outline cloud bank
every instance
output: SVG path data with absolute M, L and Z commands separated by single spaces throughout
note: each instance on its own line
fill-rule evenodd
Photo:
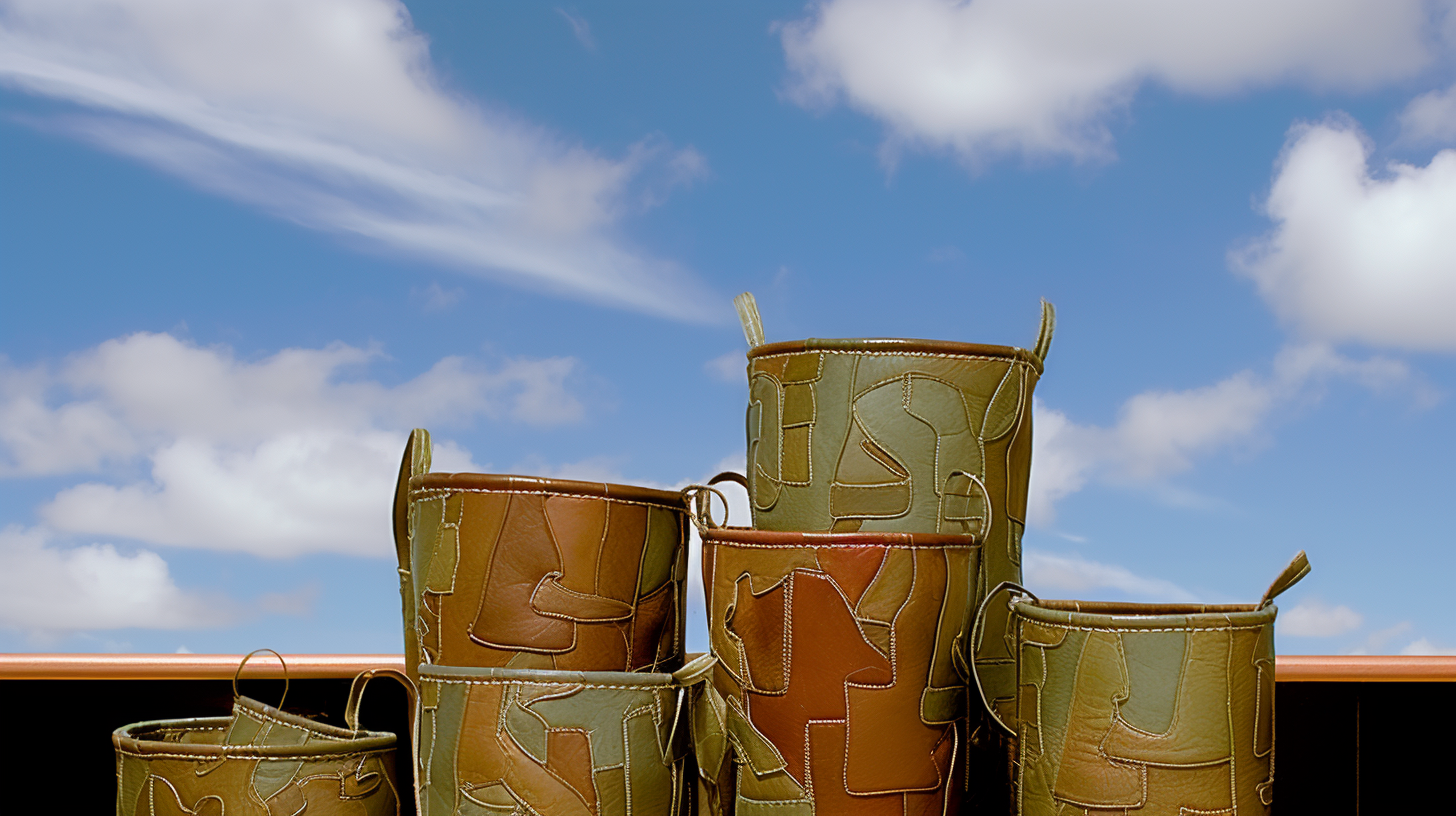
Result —
M 787 94 L 807 107 L 824 108 L 840 102 L 885 123 L 889 157 L 904 145 L 951 151 L 973 164 L 1001 155 L 1106 159 L 1113 151 L 1108 119 L 1125 109 L 1140 87 L 1153 83 L 1179 92 L 1210 95 L 1287 82 L 1315 88 L 1363 89 L 1413 74 L 1432 60 L 1428 13 L 1437 5 L 1418 0 L 1229 0 L 1219 3 L 1169 3 L 1158 0 L 1045 0 L 1033 4 L 1011 0 L 829 0 L 815 5 L 807 17 L 780 26 L 789 73 Z
M 391 553 L 388 513 L 398 459 L 408 428 L 416 424 L 458 424 L 479 417 L 509 423 L 556 425 L 580 420 L 584 409 L 568 387 L 577 362 L 569 358 L 506 359 L 493 366 L 449 356 L 413 379 L 390 387 L 365 376 L 368 364 L 382 356 L 380 351 L 336 344 L 320 349 L 288 349 L 256 361 L 240 360 L 226 347 L 202 348 L 167 334 L 140 333 L 105 342 L 54 367 L 17 368 L 0 361 L 0 475 L 15 477 L 45 475 L 111 476 L 64 488 L 39 510 L 48 528 L 60 533 L 123 537 L 151 544 L 246 552 L 270 558 L 316 552 L 382 557 Z M 444 439 L 434 447 L 440 470 L 476 470 L 466 453 Z
M 667 189 L 694 180 L 706 165 L 692 148 L 673 148 L 658 138 L 647 137 L 618 158 L 609 157 L 452 93 L 435 77 L 426 37 L 413 28 L 408 12 L 398 0 L 250 0 L 7 0 L 0 4 L 0 81 L 22 91 L 73 103 L 86 112 L 48 122 L 106 149 L 136 158 L 199 186 L 312 228 L 355 236 L 400 252 L 554 294 L 682 319 L 707 320 L 714 300 L 688 271 L 635 249 L 617 233 L 621 219 L 660 200 Z

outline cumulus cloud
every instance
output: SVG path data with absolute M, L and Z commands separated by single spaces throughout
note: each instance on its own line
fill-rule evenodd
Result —
M 1044 526 L 1055 520 L 1055 502 L 1082 489 L 1090 480 L 1151 484 L 1191 468 L 1198 457 L 1235 446 L 1257 443 L 1274 407 L 1319 397 L 1321 385 L 1333 379 L 1352 381 L 1376 390 L 1411 382 L 1411 373 L 1403 362 L 1382 358 L 1355 361 L 1320 343 L 1286 347 L 1276 357 L 1269 375 L 1244 370 L 1212 385 L 1180 391 L 1148 391 L 1129 398 L 1119 410 L 1117 421 L 1110 427 L 1077 424 L 1064 413 L 1036 401 L 1032 468 L 1028 510 L 1030 523 Z M 1429 399 L 1417 386 L 1418 398 Z
M 360 237 L 404 253 L 553 293 L 682 319 L 708 319 L 712 299 L 690 273 L 627 245 L 613 229 L 622 218 L 660 200 L 666 189 L 690 181 L 704 171 L 702 157 L 690 148 L 675 149 L 658 137 L 646 137 L 621 157 L 609 157 L 449 91 L 435 75 L 426 41 L 399 0 L 255 0 L 9 0 L 0 6 L 0 81 L 26 92 L 75 103 L 85 113 L 52 119 L 47 124 L 175 174 L 200 187 L 245 202 L 306 226 Z
M 1027 587 L 1037 593 L 1064 593 L 1069 597 L 1083 598 L 1097 596 L 1100 592 L 1109 590 L 1139 599 L 1162 602 L 1193 602 L 1197 600 L 1192 593 L 1170 581 L 1139 575 L 1121 566 L 1092 561 L 1076 555 L 1057 555 L 1028 547 L 1024 552 L 1023 566 L 1024 580 Z
M 885 123 L 891 154 L 900 144 L 951 150 L 972 163 L 1000 154 L 1105 158 L 1111 151 L 1108 117 L 1123 109 L 1141 86 L 1152 82 L 1182 93 L 1217 94 L 1287 82 L 1319 88 L 1363 88 L 1413 74 L 1431 61 L 1430 5 L 1422 0 L 1230 0 L 1218 3 L 1168 3 L 1155 0 L 1047 0 L 1032 4 L 1011 0 L 829 0 L 816 4 L 808 17 L 783 25 L 780 30 L 790 74 L 788 94 L 803 105 L 820 108 L 840 101 Z
M 1385 347 L 1418 350 L 1456 350 L 1456 321 L 1450 320 L 1449 305 L 1456 301 L 1456 230 L 1451 230 L 1451 213 L 1456 211 L 1456 150 L 1441 150 L 1424 168 L 1392 161 L 1381 173 L 1369 168 L 1370 145 L 1355 123 L 1338 119 L 1294 127 L 1280 161 L 1264 208 L 1275 228 L 1266 236 L 1234 255 L 1234 266 L 1254 280 L 1267 303 L 1286 321 L 1306 336 L 1331 341 L 1352 340 Z
M 567 385 L 577 364 L 570 358 L 504 360 L 492 367 L 460 357 L 447 357 L 413 379 L 390 387 L 366 376 L 367 368 L 382 352 L 337 343 L 321 349 L 288 349 L 256 361 L 239 360 L 227 347 L 201 348 L 166 334 L 140 333 L 108 341 L 52 367 L 0 367 L 0 475 L 18 476 L 124 472 L 145 461 L 146 476 L 87 482 L 64 488 L 39 511 L 53 531 L 100 536 L 120 536 L 155 544 L 248 552 L 273 558 L 316 551 L 379 556 L 390 554 L 388 507 L 405 433 L 411 425 L 456 424 L 475 417 L 547 425 L 574 422 L 584 410 Z M 441 471 L 477 470 L 468 453 L 444 439 L 435 444 L 434 460 Z
M 128 556 L 107 543 L 64 548 L 49 542 L 42 530 L 11 527 L 0 530 L 0 627 L 26 632 L 41 639 L 79 630 L 105 630 L 138 627 L 157 629 L 201 628 L 228 624 L 240 616 L 238 606 L 227 598 L 207 597 L 180 589 L 173 581 L 167 563 L 158 555 L 145 549 Z
M 1332 637 L 1345 634 L 1360 627 L 1364 618 L 1356 611 L 1344 605 L 1331 606 L 1317 599 L 1305 599 L 1292 608 L 1279 611 L 1279 634 L 1306 637 Z

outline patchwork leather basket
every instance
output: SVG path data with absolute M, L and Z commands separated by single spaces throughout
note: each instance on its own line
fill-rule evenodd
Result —
M 422 816 L 692 816 L 695 776 L 687 689 L 706 678 L 711 657 L 699 659 L 676 673 L 583 672 L 421 665 L 416 777 Z
M 747 412 L 748 470 L 746 481 L 755 529 L 795 531 L 882 531 L 973 535 L 983 544 L 978 597 L 1001 582 L 1021 580 L 1021 540 L 1025 522 L 1031 457 L 1032 396 L 1052 340 L 1056 318 L 1053 307 L 1044 301 L 1038 338 L 1032 349 L 927 340 L 893 339 L 820 339 L 767 343 L 752 294 L 743 293 L 735 301 L 748 343 L 749 406 Z M 1009 667 L 1012 656 L 993 645 L 975 661 Z M 986 678 L 993 687 L 1010 681 L 1008 672 Z
M 396 734 L 359 729 L 357 719 L 358 703 L 369 677 L 388 673 L 407 683 L 407 678 L 390 668 L 361 673 L 351 690 L 345 716 L 349 728 L 340 728 L 291 714 L 235 692 L 232 716 L 138 722 L 118 729 L 111 735 L 117 758 L 117 816 L 279 816 L 306 813 L 310 816 L 398 816 L 401 794 L 396 788 Z
M 1017 697 L 1011 701 L 986 701 L 1000 724 L 1018 737 L 1015 814 L 1116 813 L 1139 814 L 1268 814 L 1273 800 L 1275 656 L 1273 599 L 1308 573 L 1309 563 L 1301 551 L 1256 605 L 1128 604 L 1038 600 L 1019 587 L 1002 586 L 985 601 L 990 606 L 1010 600 L 1006 639 L 1017 655 Z
M 420 664 L 598 671 L 659 671 L 678 667 L 683 659 L 687 518 L 681 493 L 610 484 L 486 474 L 429 472 L 430 444 L 428 432 L 415 429 L 406 448 L 396 494 L 394 517 L 406 636 L 406 666 L 412 674 Z
M 925 533 L 802 533 L 705 526 L 700 529 L 711 648 L 718 661 L 713 682 L 722 699 L 724 726 L 737 763 L 734 797 L 737 814 L 954 814 L 964 794 L 967 729 L 967 686 L 953 663 L 958 644 L 970 638 L 980 546 L 974 536 Z M 703 760 L 706 778 L 714 766 Z

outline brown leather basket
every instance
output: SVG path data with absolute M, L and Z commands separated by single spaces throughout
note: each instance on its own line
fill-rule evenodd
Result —
M 1229 605 L 1099 603 L 1080 601 L 1042 601 L 1019 587 L 1003 584 L 984 604 L 1008 608 L 1006 631 L 983 629 L 978 615 L 977 637 L 1005 639 L 1016 656 L 1016 697 L 984 701 L 997 722 L 1017 737 L 1015 814 L 1024 815 L 1067 812 L 1192 813 L 1267 814 L 1273 800 L 1275 655 L 1274 644 L 1275 597 L 1309 573 L 1309 563 L 1301 551 L 1257 604 Z
M 801 533 L 716 527 L 700 526 L 711 648 L 719 662 L 714 679 L 735 761 L 714 782 L 741 812 L 787 814 L 954 813 L 963 796 L 967 732 L 966 682 L 954 664 L 955 654 L 970 634 L 980 546 L 974 536 L 896 533 Z
M 406 665 L 412 677 L 421 663 L 452 666 L 593 671 L 669 671 L 681 665 L 684 654 L 684 592 L 687 567 L 685 505 L 681 493 L 621 485 L 491 474 L 429 473 L 430 441 L 426 430 L 414 430 L 406 448 L 396 495 L 395 528 L 406 636 Z

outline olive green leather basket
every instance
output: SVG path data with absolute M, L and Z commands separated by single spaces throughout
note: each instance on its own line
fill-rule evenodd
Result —
M 126 725 L 112 733 L 117 766 L 117 816 L 325 816 L 398 816 L 402 794 L 396 787 L 396 734 L 357 728 L 358 703 L 369 678 L 387 673 L 406 683 L 408 679 L 392 669 L 367 671 L 355 679 L 345 713 L 346 729 L 301 717 L 236 693 L 231 716 L 149 721 Z
M 1275 597 L 1309 573 L 1309 563 L 1301 551 L 1256 605 L 1134 604 L 1038 600 L 1019 587 L 1004 585 L 988 596 L 983 607 L 1010 599 L 1005 637 L 1016 656 L 1016 697 L 985 701 L 996 721 L 1017 737 L 1015 813 L 1024 816 L 1118 812 L 1132 814 L 1268 814 L 1273 800 L 1275 655 L 1274 643 Z
M 416 726 L 417 763 L 416 779 L 422 816 L 693 816 L 695 795 L 694 743 L 699 730 L 692 722 L 695 696 L 689 692 L 707 678 L 712 666 L 712 656 L 703 656 L 674 673 L 587 672 L 420 665 L 420 713 Z M 704 744 L 701 753 L 723 756 L 721 729 L 709 712 L 717 748 Z

